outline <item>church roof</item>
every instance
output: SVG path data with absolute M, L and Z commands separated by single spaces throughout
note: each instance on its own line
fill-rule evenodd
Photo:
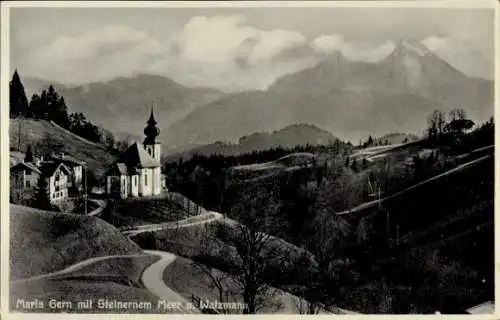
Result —
M 122 154 L 117 162 L 119 163 L 123 163 L 129 168 L 137 167 L 140 168 L 150 168 L 159 167 L 160 163 L 149 155 L 142 146 L 135 142 Z

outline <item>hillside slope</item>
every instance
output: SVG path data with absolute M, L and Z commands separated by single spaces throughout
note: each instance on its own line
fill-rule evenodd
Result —
M 136 254 L 143 252 L 137 245 L 122 235 L 111 225 L 98 218 L 86 216 L 73 215 L 54 213 L 16 205 L 10 205 L 10 261 L 11 279 L 21 279 L 45 273 L 56 271 L 74 263 L 94 257 L 112 255 Z
M 9 130 L 10 146 L 17 149 L 19 141 L 19 132 L 21 133 L 20 146 L 21 151 L 25 151 L 28 145 L 31 145 L 35 154 L 37 153 L 37 144 L 42 143 L 48 137 L 54 143 L 60 145 L 64 152 L 86 162 L 91 170 L 99 177 L 103 175 L 108 166 L 115 161 L 115 157 L 108 153 L 104 146 L 90 142 L 46 121 L 41 120 L 25 119 L 21 120 L 17 119 L 10 119 L 10 126 Z M 21 130 L 18 129 L 21 124 Z
M 260 151 L 278 147 L 285 148 L 292 148 L 298 146 L 313 145 L 311 146 L 324 145 L 328 145 L 339 140 L 330 132 L 311 124 L 303 123 L 293 124 L 272 132 L 255 132 L 251 134 L 240 137 L 237 143 L 223 142 L 221 141 L 191 148 L 185 148 L 188 150 L 173 151 L 166 157 L 170 161 L 180 158 L 187 159 L 191 158 L 195 154 L 209 156 L 213 154 L 232 156 L 255 151 Z

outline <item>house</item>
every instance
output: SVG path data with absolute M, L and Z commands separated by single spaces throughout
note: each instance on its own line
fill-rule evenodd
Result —
M 50 155 L 49 159 L 56 162 L 62 163 L 71 170 L 71 174 L 70 179 L 68 182 L 68 187 L 74 187 L 78 191 L 83 191 L 83 178 L 85 162 L 63 152 L 62 152 L 57 155 Z
M 156 126 L 157 122 L 155 121 L 152 108 L 147 125 L 144 131 L 146 137 L 142 145 L 136 142 L 129 146 L 127 150 L 121 154 L 119 158 L 106 173 L 106 192 L 109 196 L 123 198 L 152 196 L 161 194 L 162 190 L 165 185 L 162 178 L 160 161 L 161 157 L 161 145 L 157 138 L 160 131 Z
M 33 163 L 21 162 L 14 166 L 10 169 L 11 181 L 11 190 L 17 200 L 24 198 L 21 194 L 32 194 L 41 176 L 45 177 L 47 180 L 49 198 L 51 202 L 56 203 L 66 199 L 68 196 L 68 182 L 71 176 L 71 170 L 62 163 L 53 161 L 43 161 L 43 159 Z
M 11 188 L 15 188 L 30 189 L 37 184 L 38 179 L 41 173 L 40 169 L 33 163 L 19 162 L 10 168 L 11 184 Z
M 49 188 L 49 198 L 51 202 L 59 202 L 68 198 L 68 182 L 71 178 L 71 170 L 61 162 L 51 161 L 48 161 L 40 163 L 39 169 L 44 177 L 46 177 Z

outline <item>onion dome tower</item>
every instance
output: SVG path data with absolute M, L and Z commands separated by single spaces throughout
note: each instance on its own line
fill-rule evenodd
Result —
M 145 149 L 155 160 L 160 161 L 160 153 L 161 145 L 157 138 L 160 132 L 159 128 L 155 127 L 157 123 L 154 117 L 153 108 L 151 106 L 151 111 L 149 119 L 148 119 L 146 128 L 144 130 L 145 138 L 143 144 Z

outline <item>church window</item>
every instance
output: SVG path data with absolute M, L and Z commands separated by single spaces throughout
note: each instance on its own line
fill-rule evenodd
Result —
M 137 176 L 134 176 L 134 186 L 137 186 Z
M 144 178 L 145 176 L 145 186 L 147 186 L 147 173 L 146 171 Z

